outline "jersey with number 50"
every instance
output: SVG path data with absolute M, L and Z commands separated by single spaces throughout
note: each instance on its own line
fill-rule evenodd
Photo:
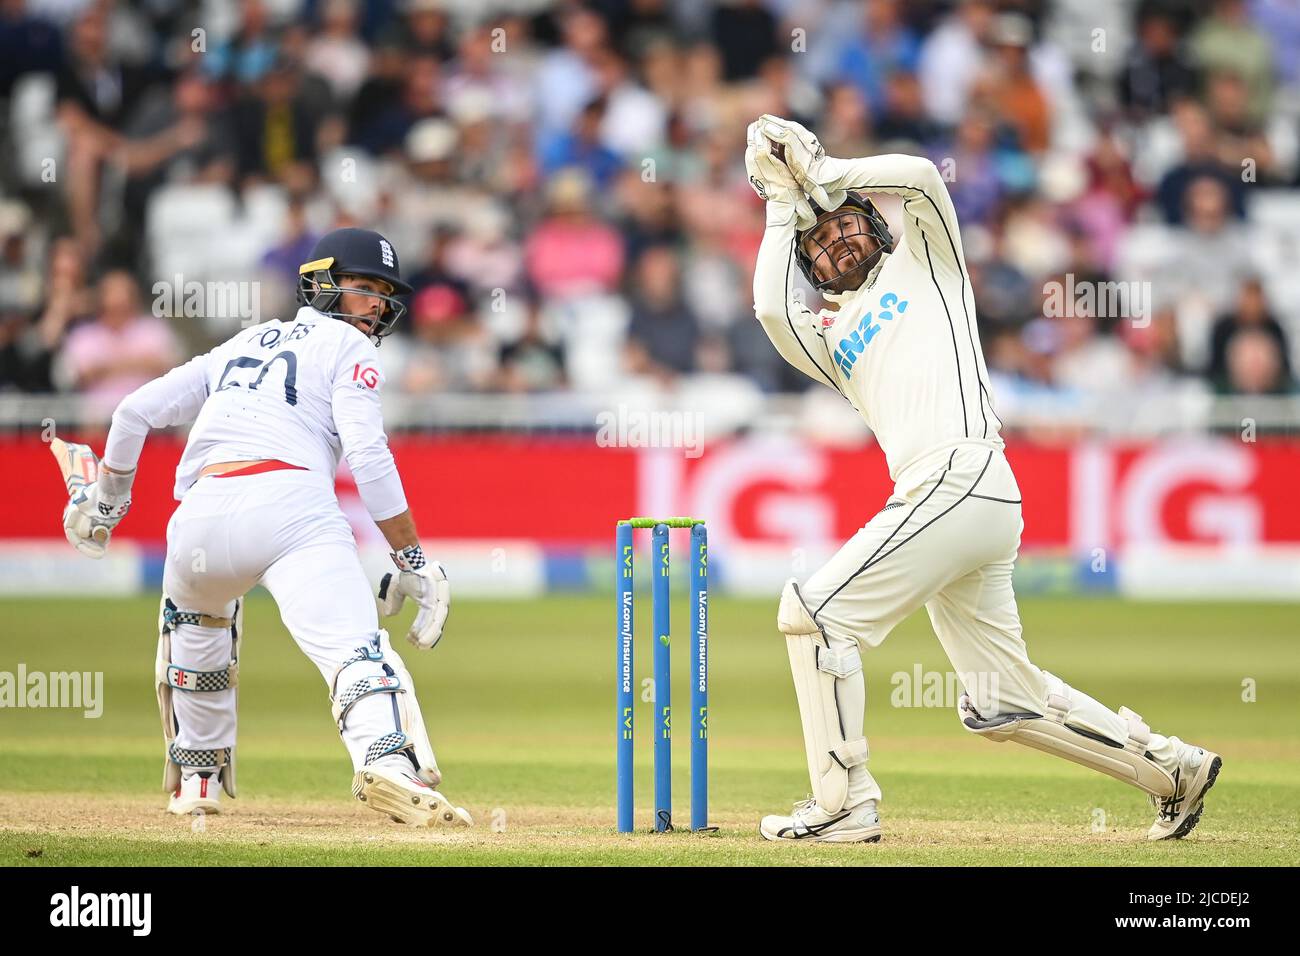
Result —
M 133 393 L 117 408 L 104 457 L 109 467 L 124 470 L 133 468 L 148 429 L 195 421 L 176 474 L 175 497 L 180 500 L 206 464 L 274 458 L 334 477 L 341 454 L 345 455 L 364 498 L 367 485 L 390 484 L 397 472 L 384 432 L 379 394 L 385 379 L 371 339 L 350 324 L 304 307 L 290 320 L 266 322 L 242 331 L 211 351 L 197 357 Z M 382 509 L 393 514 L 372 513 L 378 521 L 405 509 L 404 500 Z

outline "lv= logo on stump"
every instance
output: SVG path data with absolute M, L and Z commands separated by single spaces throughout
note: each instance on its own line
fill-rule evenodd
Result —
M 685 529 L 690 531 L 689 589 L 691 602 L 692 649 L 691 712 L 691 831 L 716 832 L 708 823 L 708 559 L 707 531 L 703 520 L 690 518 L 640 518 L 619 520 L 616 529 L 617 640 L 616 701 L 616 762 L 617 828 L 622 834 L 634 831 L 634 585 L 634 529 L 651 529 L 652 583 L 654 721 L 653 734 L 654 796 L 654 828 L 657 833 L 672 830 L 671 745 L 672 733 L 670 591 L 670 529 Z

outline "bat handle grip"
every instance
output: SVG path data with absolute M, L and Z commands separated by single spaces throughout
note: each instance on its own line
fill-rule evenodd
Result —
M 102 526 L 95 529 L 92 533 L 92 538 L 98 543 L 103 544 L 108 541 L 110 534 L 110 530 L 107 528 Z

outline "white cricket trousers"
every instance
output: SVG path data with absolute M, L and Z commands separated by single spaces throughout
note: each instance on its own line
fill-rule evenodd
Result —
M 339 667 L 365 646 L 377 650 L 378 614 L 374 595 L 360 563 L 352 531 L 339 507 L 331 480 L 318 473 L 302 470 L 280 470 L 245 476 L 207 476 L 190 487 L 169 522 L 163 588 L 178 610 L 230 617 L 238 600 L 257 584 L 265 585 L 277 604 L 285 627 L 329 684 Z M 201 750 L 234 747 L 236 740 L 236 693 L 234 688 L 216 692 L 172 693 L 173 707 L 178 724 L 177 747 Z M 367 746 L 400 727 L 393 695 L 379 692 L 358 700 L 348 713 L 343 738 L 357 770 L 364 764 Z M 223 670 L 229 662 L 230 630 L 182 624 L 171 634 L 172 661 L 188 670 Z M 351 663 L 339 690 L 358 678 L 384 675 L 381 661 Z M 396 656 L 389 646 L 383 653 Z
M 1020 491 L 1003 451 L 983 445 L 961 445 L 953 451 L 946 464 L 915 488 L 894 491 L 883 508 L 801 587 L 804 600 L 832 646 L 857 642 L 862 654 L 880 645 L 897 624 L 924 604 L 939 641 L 983 718 L 1014 712 L 1042 714 L 1048 691 L 1043 671 L 1029 660 L 1011 582 L 1023 528 Z M 1128 721 L 1072 687 L 1070 722 L 1119 742 L 1128 738 Z M 865 686 L 862 673 L 835 682 L 847 738 L 865 719 Z M 850 769 L 850 805 L 880 797 L 880 789 L 864 765 Z M 1177 755 L 1170 739 L 1152 733 L 1150 753 L 1166 770 L 1173 770 Z

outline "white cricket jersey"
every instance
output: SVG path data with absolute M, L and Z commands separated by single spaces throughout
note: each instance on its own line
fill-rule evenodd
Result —
M 768 202 L 768 223 L 755 266 L 754 291 L 756 315 L 783 358 L 810 377 L 839 391 L 862 415 L 886 455 L 891 477 L 902 490 L 918 483 L 940 466 L 955 447 L 966 443 L 1001 448 L 1000 423 L 992 408 L 988 376 L 979 341 L 974 303 L 953 205 L 935 165 L 924 158 L 895 154 L 852 160 L 825 158 L 817 176 L 830 193 L 842 189 L 902 196 L 905 225 L 892 253 L 884 256 L 859 290 L 825 297 L 840 304 L 839 311 L 814 313 L 792 298 L 796 228 L 793 204 Z
M 111 468 L 133 470 L 149 429 L 194 422 L 176 474 L 175 497 L 180 500 L 207 464 L 275 458 L 334 478 L 341 455 L 345 454 L 363 500 L 377 521 L 406 511 L 406 502 L 383 427 L 380 392 L 385 380 L 376 347 L 366 335 L 348 323 L 303 306 L 292 319 L 266 322 L 242 331 L 209 352 L 195 358 L 132 393 L 115 411 L 103 461 Z

